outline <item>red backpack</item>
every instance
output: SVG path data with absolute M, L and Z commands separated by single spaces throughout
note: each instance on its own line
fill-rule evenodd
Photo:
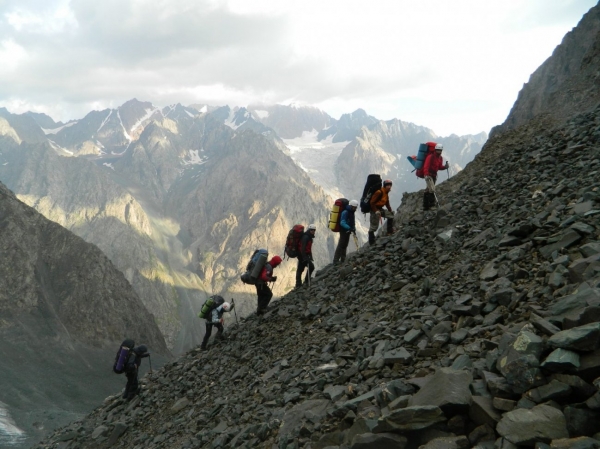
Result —
M 416 172 L 416 176 L 420 178 L 424 178 L 424 166 L 427 156 L 435 152 L 435 146 L 438 144 L 435 142 L 428 142 L 419 145 L 419 150 L 416 156 L 409 156 L 408 158 L 411 163 L 415 168 Z
M 295 258 L 299 255 L 299 250 L 300 240 L 304 231 L 304 226 L 300 224 L 296 224 L 289 232 L 287 237 L 285 246 L 284 250 L 284 254 L 288 256 L 288 258 Z

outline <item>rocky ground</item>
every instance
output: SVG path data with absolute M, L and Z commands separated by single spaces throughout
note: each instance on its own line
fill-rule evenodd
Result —
M 351 256 L 344 265 L 322 269 L 309 290 L 294 291 L 275 303 L 264 317 L 251 316 L 226 330 L 228 341 L 215 343 L 208 352 L 193 350 L 144 379 L 141 395 L 129 403 L 113 395 L 89 416 L 59 430 L 36 448 L 241 448 L 245 447 L 335 449 L 412 448 L 435 449 L 466 448 L 600 448 L 600 124 L 600 107 L 553 129 L 540 122 L 494 136 L 471 165 L 437 190 L 442 208 L 422 215 L 420 194 L 406 194 L 397 217 L 398 232 Z

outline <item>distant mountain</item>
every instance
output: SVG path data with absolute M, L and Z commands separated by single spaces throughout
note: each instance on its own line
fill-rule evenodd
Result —
M 56 122 L 49 116 L 45 114 L 28 111 L 24 115 L 29 116 L 34 119 L 37 124 L 43 129 L 49 130 L 53 130 L 61 127 L 65 125 L 64 123 L 60 122 Z
M 63 425 L 88 411 L 108 394 L 117 392 L 123 387 L 123 379 L 110 374 L 110 367 L 116 350 L 123 339 L 129 337 L 147 345 L 156 356 L 169 354 L 164 339 L 154 319 L 123 275 L 96 246 L 86 242 L 18 200 L 4 185 L 0 183 L 0 323 L 0 372 L 0 400 L 25 434 L 17 439 L 33 442 L 55 426 Z M 2 433 L 0 425 L 0 442 L 4 442 Z
M 22 145 L 18 133 L 8 125 L 0 156 L 0 177 L 26 202 L 50 218 L 100 247 L 126 276 L 157 320 L 171 348 L 178 352 L 197 345 L 205 330 L 196 316 L 207 294 L 235 292 L 240 300 L 238 311 L 248 313 L 255 307 L 253 289 L 242 285 L 238 277 L 256 245 L 267 246 L 274 253 L 281 253 L 288 229 L 295 223 L 318 223 L 321 233 L 315 245 L 316 260 L 321 265 L 327 263 L 333 251 L 332 235 L 326 234 L 329 199 L 285 153 L 287 149 L 271 129 L 253 119 L 246 109 L 223 107 L 206 114 L 180 105 L 159 109 L 150 104 L 133 100 L 116 109 L 89 113 L 85 118 L 46 137 L 46 144 Z M 279 291 L 293 287 L 295 261 L 280 268 Z M 94 152 L 81 151 L 86 145 L 96 148 Z
M 319 141 L 326 139 L 332 135 L 332 143 L 334 143 L 354 140 L 360 133 L 362 127 L 372 125 L 378 122 L 376 118 L 368 115 L 363 109 L 358 109 L 350 114 L 343 114 L 338 121 L 333 120 L 333 124 L 329 127 L 324 129 L 319 132 L 317 137 Z
M 332 122 L 332 118 L 326 113 L 315 107 L 284 105 L 249 105 L 248 110 L 255 120 L 274 130 L 279 137 L 283 139 L 291 139 L 302 136 L 303 132 L 320 131 L 330 126 Z

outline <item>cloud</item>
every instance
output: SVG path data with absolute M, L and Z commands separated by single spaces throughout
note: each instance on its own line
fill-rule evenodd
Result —
M 476 0 L 362 1 L 356 0 L 298 1 L 284 0 L 5 0 L 0 6 L 0 55 L 12 61 L 0 70 L 0 105 L 37 105 L 58 120 L 75 118 L 89 111 L 85 108 L 115 106 L 133 97 L 159 104 L 206 102 L 237 104 L 292 101 L 322 105 L 333 116 L 361 107 L 379 118 L 415 116 L 429 127 L 425 105 L 450 116 L 456 107 L 464 121 L 489 128 L 503 119 L 530 73 L 548 56 L 564 35 L 595 2 L 586 0 L 549 3 L 541 0 L 480 1 Z M 440 117 L 434 119 L 444 128 L 456 125 L 456 121 Z M 461 130 L 480 132 L 463 124 Z M 410 111 L 407 104 L 422 112 Z M 467 118 L 472 111 L 477 120 Z

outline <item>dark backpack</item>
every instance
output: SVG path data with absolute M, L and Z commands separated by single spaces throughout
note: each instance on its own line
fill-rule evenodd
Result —
M 252 254 L 251 258 L 246 267 L 246 271 L 240 277 L 242 281 L 247 284 L 254 285 L 258 279 L 265 264 L 266 264 L 268 257 L 268 251 L 265 249 L 258 249 Z
M 340 232 L 340 225 L 342 212 L 345 210 L 349 203 L 349 200 L 345 198 L 340 198 L 335 201 L 330 213 L 329 228 L 331 230 L 334 232 Z
M 288 256 L 288 258 L 295 258 L 299 255 L 299 250 L 300 240 L 305 229 L 303 225 L 299 224 L 295 224 L 290 230 L 286 239 L 286 243 L 284 249 L 284 254 Z
M 213 295 L 205 301 L 198 316 L 200 318 L 207 318 L 212 310 L 221 305 L 225 302 L 223 297 L 217 295 Z
M 360 203 L 360 209 L 362 213 L 368 213 L 371 211 L 370 200 L 373 194 L 378 190 L 382 188 L 382 177 L 378 174 L 369 174 L 363 192 Z
M 123 374 L 126 370 L 127 363 L 130 357 L 133 348 L 135 344 L 133 340 L 127 338 L 121 345 L 119 349 L 116 354 L 115 361 L 113 367 L 113 371 L 117 374 Z
M 408 156 L 408 160 L 413 166 L 416 172 L 416 177 L 424 178 L 424 172 L 423 170 L 425 161 L 428 155 L 434 153 L 435 151 L 436 142 L 427 142 L 419 145 L 419 149 L 417 155 Z

